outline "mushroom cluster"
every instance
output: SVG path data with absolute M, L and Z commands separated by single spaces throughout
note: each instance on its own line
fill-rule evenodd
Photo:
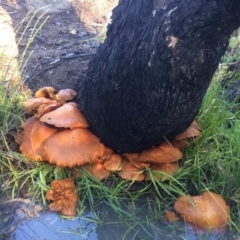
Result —
M 229 224 L 229 209 L 224 199 L 219 195 L 213 192 L 205 191 L 201 195 L 197 196 L 192 196 L 188 195 L 179 197 L 176 201 L 174 205 L 174 209 L 176 213 L 168 211 L 166 211 L 166 217 L 170 222 L 178 220 L 181 218 L 187 223 L 191 225 L 197 230 L 208 230 L 206 231 L 212 230 L 220 232 L 224 232 L 227 228 Z
M 89 126 L 87 121 L 78 109 L 77 103 L 69 102 L 75 97 L 76 92 L 70 89 L 60 90 L 56 95 L 53 87 L 45 87 L 35 93 L 35 98 L 28 99 L 24 104 L 24 111 L 28 114 L 32 115 L 22 126 L 23 131 L 17 135 L 16 140 L 19 143 L 22 154 L 35 161 L 47 161 L 60 167 L 72 167 L 80 166 L 89 171 L 92 175 L 101 180 L 107 178 L 111 172 L 116 172 L 122 179 L 141 181 L 145 179 L 149 181 L 150 177 L 143 169 L 150 168 L 154 176 L 159 180 L 163 180 L 167 177 L 162 177 L 157 173 L 160 171 L 164 173 L 164 176 L 171 175 L 179 169 L 177 161 L 182 158 L 182 154 L 181 149 L 189 145 L 192 140 L 200 135 L 199 126 L 195 121 L 184 133 L 177 136 L 173 142 L 165 142 L 156 147 L 151 148 L 139 153 L 125 153 L 121 155 L 114 153 L 113 150 L 103 145 L 98 138 L 87 129 Z
M 107 147 L 93 134 L 88 130 L 89 124 L 78 108 L 77 103 L 71 102 L 77 93 L 70 89 L 60 90 L 56 95 L 53 87 L 45 87 L 35 93 L 35 98 L 28 99 L 24 104 L 24 111 L 31 116 L 25 122 L 22 126 L 22 131 L 16 137 L 16 141 L 20 146 L 19 148 L 23 155 L 35 161 L 47 161 L 60 167 L 80 167 L 88 171 L 95 177 L 100 180 L 108 178 L 111 172 L 114 172 L 124 179 L 138 181 L 149 180 L 153 177 L 159 180 L 164 180 L 175 173 L 179 168 L 178 161 L 182 158 L 182 154 L 181 150 L 186 147 L 196 138 L 200 135 L 199 126 L 195 121 L 184 133 L 179 135 L 171 142 L 165 142 L 157 146 L 139 153 L 130 153 L 118 154 L 113 152 L 113 150 Z M 52 209 L 59 211 L 59 207 L 52 207 Z M 146 168 L 151 170 L 151 177 L 149 171 L 145 171 Z M 47 198 L 53 200 L 48 193 Z

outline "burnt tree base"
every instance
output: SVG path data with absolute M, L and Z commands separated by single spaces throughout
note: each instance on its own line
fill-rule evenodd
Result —
M 229 36 L 240 24 L 240 0 L 193 0 L 189 1 L 173 0 L 163 9 L 154 9 L 154 1 L 146 0 L 131 1 L 127 0 L 121 0 L 118 6 L 114 9 L 112 23 L 108 29 L 106 40 L 99 48 L 95 56 L 90 63 L 85 77 L 79 85 L 77 100 L 81 111 L 89 123 L 91 131 L 100 138 L 104 144 L 119 152 L 138 152 L 159 144 L 166 140 L 170 140 L 183 131 L 192 123 L 198 112 L 213 75 L 217 68 L 220 60 L 227 48 Z

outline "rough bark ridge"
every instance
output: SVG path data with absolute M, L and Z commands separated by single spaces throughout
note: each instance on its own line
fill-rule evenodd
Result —
M 166 9 L 154 11 L 154 0 L 121 0 L 119 4 L 113 11 L 113 20 L 108 30 L 106 39 L 91 62 L 85 78 L 79 86 L 78 102 L 81 110 L 89 122 L 92 131 L 108 146 L 117 151 L 126 152 L 140 151 L 160 143 L 166 139 L 171 139 L 176 135 L 185 130 L 195 118 L 201 105 L 203 98 L 219 62 L 227 47 L 230 34 L 240 25 L 240 0 L 171 0 Z

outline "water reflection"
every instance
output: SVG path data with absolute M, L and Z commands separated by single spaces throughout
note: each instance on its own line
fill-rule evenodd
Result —
M 31 219 L 25 217 L 20 219 L 17 219 L 11 224 L 16 226 L 15 230 L 10 235 L 10 240 L 56 240 L 60 239 L 73 240 L 125 240 L 160 240 L 164 239 L 169 240 L 213 240 L 217 239 L 221 240 L 232 239 L 238 239 L 227 235 L 219 236 L 203 233 L 197 233 L 193 231 L 191 227 L 186 226 L 182 221 L 171 225 L 163 220 L 157 220 L 154 222 L 147 222 L 140 218 L 138 223 L 131 223 L 131 225 L 126 225 L 119 223 L 119 219 L 114 214 L 110 213 L 104 218 L 110 220 L 101 224 L 97 224 L 98 221 L 94 217 L 93 213 L 89 212 L 85 212 L 82 216 L 71 219 L 64 219 L 54 213 L 48 212 L 44 213 L 39 213 L 39 217 Z

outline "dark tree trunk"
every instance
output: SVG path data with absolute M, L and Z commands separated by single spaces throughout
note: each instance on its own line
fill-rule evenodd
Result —
M 240 0 L 170 0 L 168 5 L 158 4 L 159 0 L 121 0 L 119 4 L 113 11 L 113 20 L 108 29 L 107 38 L 100 47 L 96 55 L 91 61 L 85 78 L 79 86 L 78 102 L 81 110 L 89 122 L 91 129 L 102 141 L 105 145 L 122 152 L 133 152 L 142 150 L 158 144 L 166 139 L 170 140 L 188 127 L 197 115 L 203 99 L 214 73 L 218 66 L 219 62 L 227 47 L 230 34 L 240 25 Z M 159 10 L 154 10 L 157 5 Z

